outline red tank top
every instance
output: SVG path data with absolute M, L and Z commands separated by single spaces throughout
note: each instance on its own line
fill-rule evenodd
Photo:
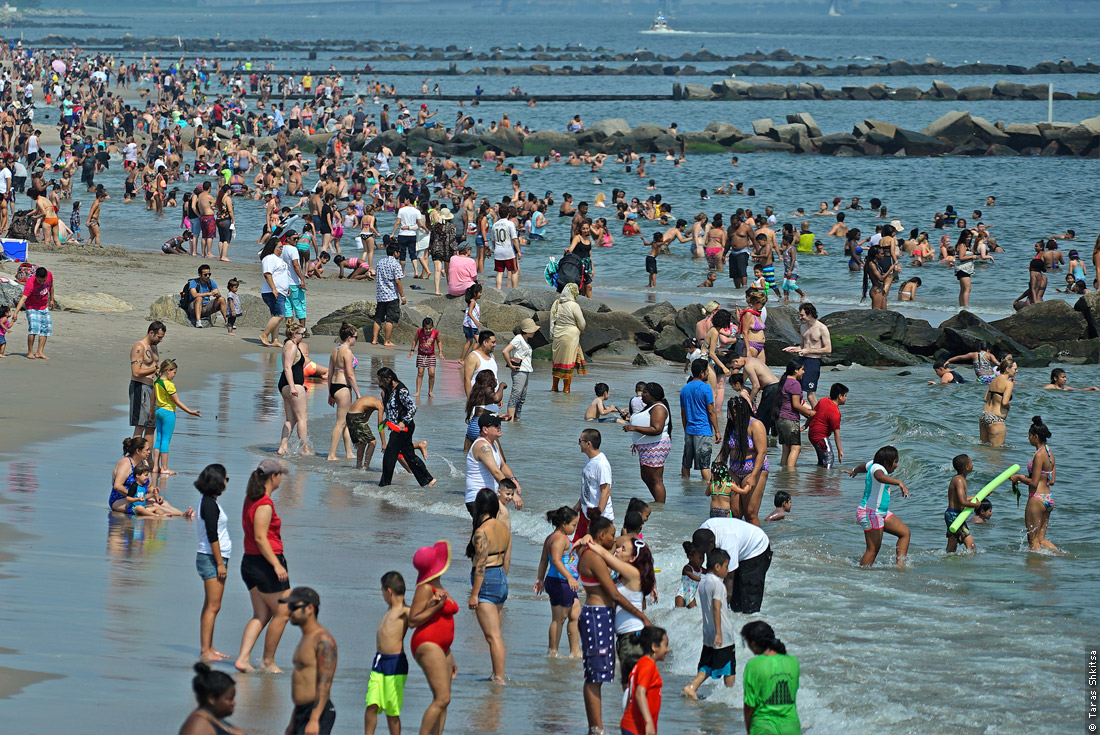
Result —
M 242 517 L 242 522 L 244 533 L 244 544 L 245 554 L 257 555 L 261 554 L 254 537 L 254 521 L 257 508 L 264 505 L 270 506 L 272 515 L 267 534 L 267 539 L 274 554 L 283 554 L 283 545 L 281 539 L 281 521 L 269 496 L 265 495 L 254 501 L 245 499 Z

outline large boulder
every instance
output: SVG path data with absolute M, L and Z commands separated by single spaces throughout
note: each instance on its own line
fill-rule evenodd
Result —
M 710 122 L 704 131 L 713 135 L 715 140 L 720 144 L 725 145 L 729 145 L 738 141 L 746 137 L 746 134 L 732 124 L 724 122 Z
M 692 83 L 686 83 L 683 87 L 683 99 L 688 100 L 711 100 L 717 97 L 716 93 L 708 86 Z
M 176 293 L 161 297 L 150 305 L 148 320 L 157 320 L 192 326 L 190 318 L 179 306 L 179 295 Z M 257 296 L 243 293 L 240 297 L 243 314 L 236 319 L 236 326 L 262 329 L 266 324 L 269 318 L 268 306 Z M 211 319 L 202 319 L 203 326 L 211 326 Z M 215 318 L 220 320 L 220 314 Z
M 513 128 L 499 128 L 495 134 L 484 136 L 483 139 L 489 147 L 499 150 L 508 156 L 518 156 L 524 154 L 524 141 L 522 136 Z
M 929 322 L 921 319 L 906 318 L 905 333 L 901 345 L 911 353 L 926 356 L 934 355 L 942 338 L 943 330 L 937 327 L 931 326 Z
M 752 124 L 754 135 L 759 136 L 769 136 L 774 126 L 774 121 L 770 118 L 763 118 L 752 121 Z
M 828 364 L 857 364 L 870 367 L 900 367 L 921 364 L 923 360 L 896 346 L 861 334 L 857 334 L 850 336 L 832 337 L 833 352 Z
M 548 311 L 560 295 L 549 287 L 543 288 L 523 286 L 508 290 L 503 303 L 523 306 L 535 311 Z M 454 300 L 462 303 L 462 298 Z
M 6 306 L 12 309 L 17 304 L 23 293 L 23 286 L 17 282 L 11 281 L 4 281 L 0 283 L 0 306 Z
M 997 328 L 967 310 L 963 310 L 939 325 L 943 332 L 940 346 L 952 354 L 972 352 L 981 349 L 991 349 L 1002 356 L 1009 352 L 1015 356 L 1020 366 L 1025 367 L 1044 366 L 1046 361 L 1038 357 L 1027 347 L 1013 339 Z
M 1065 341 L 1085 339 L 1088 335 L 1088 324 L 1085 317 L 1064 301 L 1055 299 L 1045 301 L 1027 306 L 1007 318 L 990 323 L 1013 339 L 1027 347 L 1034 349 L 1049 341 Z
M 974 136 L 974 125 L 968 111 L 953 111 L 945 114 L 924 128 L 919 132 L 923 135 L 941 140 L 949 144 L 953 147 L 961 145 L 972 140 Z
M 992 92 L 991 88 L 983 85 L 965 87 L 958 90 L 958 100 L 963 101 L 975 101 L 988 100 L 992 98 Z
M 765 329 L 765 359 L 768 364 L 782 366 L 791 360 L 793 356 L 783 351 L 787 347 L 801 345 L 801 337 L 797 310 L 793 307 L 776 305 L 768 308 L 768 313 Z
M 1009 146 L 1011 138 L 1007 133 L 985 119 L 979 116 L 971 116 L 971 122 L 973 123 L 977 137 L 983 141 L 991 145 Z
M 340 308 L 319 319 L 311 330 L 314 334 L 329 335 L 334 335 L 338 334 L 341 324 L 346 322 L 361 329 L 366 329 L 369 335 L 376 307 L 376 301 L 357 301 Z
M 668 328 L 659 333 L 654 346 L 654 354 L 672 362 L 682 364 L 686 359 L 687 351 L 683 344 L 687 338 L 678 328 Z
M 895 137 L 895 143 L 899 146 L 899 150 L 903 150 L 907 156 L 927 156 L 940 155 L 948 151 L 949 146 L 940 140 L 920 133 L 899 128 Z
M 698 303 L 693 303 L 677 311 L 675 318 L 675 326 L 682 334 L 681 340 L 689 337 L 694 338 L 696 325 L 704 316 L 703 305 Z
M 788 124 L 800 124 L 806 127 L 808 132 L 811 137 L 822 137 L 822 132 L 811 114 L 807 112 L 788 114 L 786 118 Z
M 118 313 L 132 311 L 134 308 L 132 304 L 109 294 L 102 293 L 63 292 L 58 294 L 55 299 L 58 307 L 63 311 L 79 312 Z
M 512 330 L 524 319 L 532 316 L 532 311 L 528 307 L 511 304 L 496 303 L 484 299 L 481 303 L 481 316 L 480 320 L 485 329 L 492 331 L 498 335 L 498 342 L 502 344 L 511 340 Z M 461 334 L 464 309 L 460 306 L 443 311 L 436 326 L 441 334 Z M 464 300 L 456 299 L 454 301 L 461 305 Z
M 625 119 L 621 118 L 612 118 L 597 121 L 587 126 L 585 132 L 598 135 L 602 134 L 604 138 L 615 136 L 615 135 L 624 136 L 631 132 L 631 128 Z
M 656 338 L 656 332 L 648 327 L 644 322 L 634 315 L 624 311 L 595 312 L 590 318 L 586 313 L 586 319 L 590 328 L 594 325 L 602 329 L 616 330 L 623 336 L 620 338 L 631 340 L 643 347 L 648 348 L 652 347 Z
M 950 85 L 940 80 L 933 80 L 931 91 L 937 99 L 948 100 L 956 100 L 958 96 L 957 91 Z
M 1088 337 L 1094 339 L 1100 336 L 1100 292 L 1094 290 L 1092 293 L 1081 296 L 1073 308 L 1085 318 L 1088 328 Z
M 1024 88 L 1024 85 L 1018 83 L 1001 80 L 996 82 L 992 88 L 993 95 L 999 98 L 1006 99 L 1020 99 Z
M 823 136 L 818 143 L 820 151 L 823 155 L 833 155 L 839 150 L 843 148 L 851 148 L 858 145 L 858 140 L 855 135 L 848 133 L 837 133 Z
M 619 339 L 612 342 L 606 346 L 596 351 L 595 354 L 602 360 L 606 359 L 615 360 L 628 361 L 632 362 L 641 353 L 637 346 L 631 341 Z
M 780 84 L 768 83 L 769 84 L 755 85 L 749 88 L 748 93 L 749 98 L 755 100 L 783 100 L 786 96 L 786 87 Z
M 821 318 L 821 322 L 828 327 L 832 338 L 862 335 L 872 340 L 885 341 L 899 344 L 903 343 L 907 327 L 905 319 L 900 313 L 894 311 L 862 309 L 850 309 L 828 313 Z
M 1083 121 L 1063 133 L 1060 139 L 1060 144 L 1068 148 L 1074 155 L 1082 156 L 1096 150 L 1098 141 L 1100 137 L 1100 115 Z
M 576 144 L 575 136 L 563 132 L 548 130 L 540 130 L 532 133 L 524 138 L 523 143 L 524 155 L 535 156 L 544 156 L 549 154 L 552 149 L 560 152 L 566 152 L 572 150 Z
M 1010 123 L 1005 128 L 1005 132 L 1009 137 L 1009 145 L 1017 150 L 1024 150 L 1025 148 L 1042 147 L 1045 143 L 1037 125 L 1033 124 L 1015 123 Z
M 665 317 L 676 315 L 676 308 L 668 301 L 663 301 L 653 304 L 648 304 L 633 312 L 633 316 L 639 319 L 650 328 L 656 330 Z

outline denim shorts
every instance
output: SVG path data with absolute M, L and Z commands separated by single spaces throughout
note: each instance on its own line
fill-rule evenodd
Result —
M 213 555 L 199 552 L 196 555 L 196 568 L 202 580 L 216 579 L 217 575 L 217 570 Z M 223 563 L 228 567 L 229 558 L 223 556 Z
M 284 318 L 286 310 L 286 295 L 282 294 L 268 293 L 261 293 L 264 303 L 268 306 L 271 317 L 277 317 Z
M 508 599 L 508 582 L 502 566 L 485 569 L 482 583 L 478 596 L 478 603 L 502 604 Z M 471 570 L 471 584 L 473 579 L 473 574 Z
M 464 325 L 462 329 L 464 336 L 467 340 L 475 339 L 479 336 L 479 331 L 477 327 L 469 327 Z

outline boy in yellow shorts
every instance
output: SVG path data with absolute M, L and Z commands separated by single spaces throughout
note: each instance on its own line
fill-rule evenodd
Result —
M 402 575 L 394 570 L 384 574 L 381 580 L 383 598 L 389 606 L 380 623 L 376 637 L 377 652 L 373 662 L 366 697 L 366 707 L 364 719 L 365 735 L 374 735 L 379 710 L 386 714 L 390 733 L 400 732 L 400 715 L 408 672 L 408 662 L 403 649 L 403 640 L 407 632 L 410 608 L 405 604 L 405 583 Z

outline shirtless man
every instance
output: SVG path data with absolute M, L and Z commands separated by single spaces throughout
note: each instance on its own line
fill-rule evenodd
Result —
M 202 246 L 202 255 L 205 259 L 210 257 L 213 241 L 216 234 L 215 200 L 211 193 L 211 181 L 203 181 L 202 189 L 195 199 L 193 206 L 199 217 Z M 191 244 L 191 255 L 196 255 L 194 242 Z
M 320 602 L 318 593 L 311 588 L 298 587 L 291 590 L 290 594 L 278 602 L 288 604 L 290 622 L 302 630 L 302 638 L 293 656 L 294 670 L 292 676 L 292 699 L 294 706 L 290 721 L 285 731 L 285 735 L 329 735 L 333 727 L 336 713 L 330 697 L 330 693 L 337 664 L 337 646 L 331 633 L 318 623 L 317 618 Z
M 664 252 L 669 253 L 668 245 L 674 240 L 682 243 L 687 242 L 692 242 L 692 238 L 684 235 L 683 229 L 688 225 L 687 220 L 678 219 L 675 226 L 669 228 L 664 234 L 662 240 L 664 244 Z
M 801 347 L 785 347 L 784 352 L 796 352 L 803 360 L 805 371 L 803 377 L 800 381 L 808 403 L 812 409 L 817 403 L 816 390 L 820 374 L 822 356 L 832 354 L 831 337 L 828 327 L 817 320 L 818 313 L 815 306 L 808 302 L 803 302 L 799 308 L 799 316 L 801 323 Z
M 736 225 L 729 228 L 724 255 L 729 253 L 729 277 L 733 279 L 735 288 L 744 288 L 746 284 L 748 264 L 753 238 L 753 232 L 742 215 L 735 215 Z
M 159 321 L 154 321 L 149 324 L 146 336 L 134 344 L 131 350 L 131 380 L 129 386 L 130 410 L 130 425 L 134 427 L 133 437 L 146 437 L 151 441 L 155 430 L 154 407 L 154 389 L 155 375 L 159 362 L 158 346 L 164 338 L 166 331 L 165 325 Z

